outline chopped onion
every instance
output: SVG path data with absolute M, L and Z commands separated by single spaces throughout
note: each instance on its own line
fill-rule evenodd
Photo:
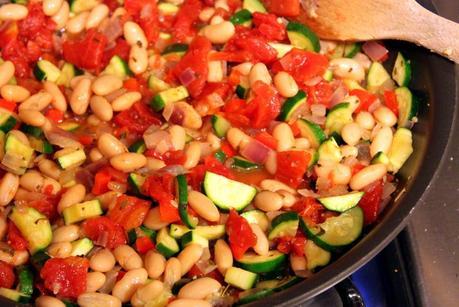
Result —
M 380 99 L 376 99 L 368 108 L 368 110 L 371 114 L 372 113 L 380 106 L 381 106 L 381 102 Z
M 305 85 L 308 86 L 314 86 L 321 82 L 324 79 L 320 76 L 317 76 L 305 82 Z
M 372 62 L 368 57 L 368 56 L 360 52 L 353 57 L 354 61 L 355 60 L 367 71 L 368 71 L 372 63 Z
M 321 104 L 312 104 L 310 108 L 313 116 L 318 116 L 318 117 L 327 115 L 326 114 L 326 109 L 325 105 Z
M 173 143 L 172 145 L 170 134 L 165 131 L 161 130 L 156 126 L 151 126 L 146 131 L 143 136 L 145 144 L 148 149 L 155 149 L 158 153 L 162 154 L 168 151 L 173 148 Z
M 298 193 L 303 196 L 306 197 L 312 197 L 316 198 L 320 196 L 320 195 L 316 193 L 312 190 L 306 189 L 302 189 L 298 190 Z
M 319 125 L 324 125 L 326 120 L 326 117 L 324 116 L 316 116 L 312 115 L 310 118 L 310 120 L 314 123 L 318 124 Z
M 127 185 L 125 184 L 113 181 L 110 181 L 107 186 L 109 190 L 121 193 L 123 194 L 126 193 L 127 189 Z
M 112 16 L 107 22 L 103 24 L 100 30 L 105 36 L 106 37 L 108 42 L 107 47 L 110 45 L 113 45 L 113 48 L 116 44 L 116 39 L 120 37 L 123 33 L 123 28 L 122 28 L 120 20 L 118 16 Z
M 107 294 L 111 292 L 117 280 L 117 277 L 121 268 L 120 266 L 115 266 L 114 268 L 106 273 L 105 274 L 106 277 L 105 282 L 102 286 L 98 291 L 98 292 Z
M 242 156 L 254 162 L 259 164 L 263 164 L 266 160 L 271 149 L 260 142 L 256 140 L 252 139 L 240 152 Z
M 340 82 L 330 99 L 330 105 L 333 106 L 343 101 L 346 96 L 348 92 L 345 86 Z
M 62 129 L 53 124 L 50 129 L 43 129 L 45 135 L 48 141 L 52 144 L 58 146 L 62 148 L 83 148 L 82 144 L 77 141 L 75 136 L 73 134 Z
M 384 59 L 387 55 L 388 54 L 388 50 L 381 43 L 374 41 L 368 41 L 363 44 L 362 47 L 363 52 L 367 55 L 374 61 L 380 61 Z
M 188 173 L 188 170 L 186 169 L 181 165 L 168 165 L 170 166 L 166 166 L 160 169 L 158 172 L 159 173 L 165 174 L 166 173 L 175 176 L 184 174 Z
M 361 143 L 357 145 L 356 146 L 358 150 L 358 154 L 357 159 L 361 162 L 365 163 L 365 164 L 370 162 L 371 158 L 370 153 L 370 147 L 368 143 Z
M 91 191 L 94 183 L 94 175 L 86 169 L 79 169 L 75 174 L 75 178 L 77 182 L 85 186 L 85 187 L 87 191 Z
M 182 84 L 182 85 L 187 86 L 191 84 L 196 78 L 196 73 L 189 67 L 180 73 L 179 78 L 179 79 Z

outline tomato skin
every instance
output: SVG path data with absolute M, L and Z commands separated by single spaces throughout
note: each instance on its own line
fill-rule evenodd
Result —
M 165 174 L 161 176 L 149 176 L 142 187 L 142 189 L 148 193 L 152 199 L 156 200 L 159 204 L 160 218 L 162 221 L 171 223 L 176 222 L 181 220 L 179 215 L 178 208 L 173 205 L 172 202 L 174 199 L 175 177 L 169 174 Z
M 202 5 L 201 1 L 197 0 L 186 0 L 180 7 L 180 9 L 176 16 L 174 23 L 172 27 L 173 35 L 175 41 L 180 42 L 186 42 L 188 38 L 194 36 L 196 31 L 193 26 L 199 19 L 199 14 L 202 9 Z
M 278 16 L 289 17 L 295 17 L 299 15 L 300 15 L 300 1 L 298 0 L 271 0 L 267 1 L 264 2 L 267 6 L 269 11 L 274 14 Z
M 19 31 L 17 22 L 8 22 L 10 23 L 5 23 L 5 26 L 1 26 L 4 27 L 2 31 L 0 31 L 0 48 L 3 49 L 11 40 L 15 40 L 17 38 Z
M 277 170 L 275 176 L 275 178 L 285 183 L 296 189 L 301 182 L 308 168 L 309 163 L 311 159 L 311 154 L 307 152 L 301 151 L 285 151 L 277 153 Z
M 80 257 L 68 257 L 66 258 L 52 258 L 47 260 L 40 272 L 40 276 L 44 281 L 45 287 L 54 294 L 61 297 L 76 299 L 78 296 L 86 291 L 86 277 L 88 272 L 89 264 L 88 259 Z
M 7 288 L 9 289 L 13 287 L 15 280 L 15 274 L 12 266 L 3 261 L 0 260 L 0 287 Z
M 55 29 L 55 23 L 48 17 L 44 13 L 41 4 L 32 2 L 28 6 L 28 14 L 26 18 L 22 20 L 18 23 L 19 35 L 20 39 L 27 45 L 27 42 L 32 42 L 38 45 L 40 51 L 43 52 L 48 51 L 52 51 L 53 47 L 53 33 Z
M 102 34 L 93 29 L 89 29 L 81 39 L 75 40 L 68 40 L 63 43 L 63 56 L 65 60 L 77 66 L 78 67 L 90 70 L 101 70 L 104 63 L 103 62 L 104 51 L 107 44 L 107 38 Z
M 394 91 L 385 91 L 384 94 L 384 103 L 388 109 L 389 108 L 397 117 L 399 112 L 397 99 L 396 95 Z
M 9 245 L 15 250 L 27 250 L 28 246 L 28 242 L 22 235 L 19 230 L 14 224 L 11 220 L 8 224 L 7 241 L 8 245 Z
M 373 103 L 377 99 L 376 95 L 373 94 L 367 91 L 358 89 L 353 89 L 355 90 L 350 91 L 349 95 L 353 96 L 357 96 L 359 98 L 360 102 L 358 106 L 354 112 L 358 113 L 362 111 L 368 111 L 368 109 Z
M 82 227 L 84 233 L 96 244 L 107 248 L 112 249 L 127 242 L 125 233 L 122 227 L 109 218 L 105 216 L 90 218 L 83 222 Z
M 305 86 L 304 88 L 307 93 L 307 100 L 310 105 L 313 104 L 320 104 L 324 105 L 328 108 L 330 107 L 331 99 L 336 89 L 331 83 L 324 81 L 322 81 L 317 84 L 313 86 Z
M 115 205 L 109 209 L 107 216 L 116 223 L 120 225 L 127 231 L 136 227 L 141 226 L 150 208 L 150 202 L 145 200 L 140 199 L 132 196 L 120 195 L 117 199 Z
M 268 147 L 274 150 L 277 150 L 277 141 L 273 136 L 268 133 L 264 131 L 255 135 L 254 138 Z
M 0 108 L 3 108 L 12 112 L 15 112 L 17 106 L 15 102 L 12 102 L 4 99 L 0 99 Z
M 129 109 L 121 112 L 117 114 L 114 118 L 114 123 L 120 126 L 127 128 L 128 131 L 139 134 L 143 134 L 147 128 L 153 125 L 160 125 L 161 121 L 153 111 L 147 106 L 141 102 L 137 102 Z
M 365 225 L 372 224 L 377 219 L 379 212 L 382 197 L 383 189 L 383 181 L 379 180 L 365 187 L 363 190 L 365 193 L 361 199 L 358 205 L 363 210 L 364 214 L 364 219 Z
M 328 67 L 328 60 L 326 56 L 312 52 L 302 50 L 294 48 L 283 57 L 273 64 L 272 69 L 273 72 L 276 73 L 280 71 L 285 71 L 291 74 L 294 79 L 301 85 L 306 81 L 318 76 L 322 76 Z
M 154 249 L 155 247 L 154 243 L 152 241 L 149 237 L 141 237 L 136 240 L 135 245 L 136 250 L 141 254 L 145 254 L 146 253 L 150 250 Z
M 249 248 L 255 246 L 257 239 L 256 235 L 253 232 L 247 220 L 240 216 L 238 214 L 235 210 L 230 210 L 229 216 L 226 225 L 226 230 L 228 235 L 230 247 L 235 258 L 236 259 L 240 259 Z
M 305 197 L 297 201 L 291 208 L 291 210 L 298 213 L 301 217 L 314 224 L 320 223 L 324 221 L 323 216 L 322 216 L 325 211 L 324 207 L 313 198 L 311 197 Z
M 173 73 L 177 79 L 181 80 L 180 79 L 181 74 L 185 71 L 191 71 L 194 75 L 195 79 L 188 84 L 186 86 L 192 97 L 199 97 L 207 83 L 208 64 L 207 56 L 212 48 L 211 42 L 207 39 L 201 36 L 197 36 L 190 45 L 188 51 L 182 58 L 173 70 Z

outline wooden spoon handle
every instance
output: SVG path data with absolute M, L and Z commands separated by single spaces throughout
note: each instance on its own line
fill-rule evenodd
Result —
M 410 41 L 423 46 L 441 55 L 446 57 L 459 64 L 459 24 L 439 16 L 425 9 L 414 1 L 413 2 L 410 12 L 412 15 L 410 19 L 410 29 L 403 34 L 399 34 L 398 38 Z

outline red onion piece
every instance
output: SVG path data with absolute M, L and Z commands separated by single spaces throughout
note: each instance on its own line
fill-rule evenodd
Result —
M 157 172 L 160 174 L 166 174 L 166 173 L 174 176 L 181 175 L 188 173 L 188 170 L 186 169 L 181 165 L 170 165 L 162 168 Z
M 59 128 L 55 125 L 53 124 L 51 128 L 49 129 L 43 129 L 45 135 L 47 139 L 51 144 L 56 145 L 63 148 L 83 148 L 82 144 L 78 142 L 75 136 L 71 133 Z
M 321 82 L 324 79 L 320 76 L 317 76 L 311 79 L 306 81 L 305 84 L 307 86 L 314 86 Z
M 106 37 L 108 42 L 107 47 L 107 48 L 110 46 L 114 47 L 116 45 L 115 40 L 123 34 L 123 31 L 119 17 L 112 17 L 104 24 L 102 30 L 101 28 L 102 35 L 103 33 Z
M 325 105 L 321 104 L 312 104 L 310 108 L 313 116 L 325 116 L 326 114 L 326 109 Z
M 75 177 L 76 181 L 81 184 L 84 185 L 87 191 L 91 191 L 94 184 L 94 175 L 86 169 L 80 169 L 76 172 Z
M 195 73 L 192 69 L 188 67 L 179 75 L 179 79 L 182 84 L 182 85 L 187 86 L 193 82 L 196 78 L 196 74 Z
M 256 140 L 251 140 L 240 152 L 242 156 L 256 163 L 263 164 L 266 160 L 271 149 L 260 142 Z
M 343 101 L 346 96 L 348 92 L 345 86 L 340 83 L 336 89 L 331 97 L 330 102 L 331 107 Z
M 381 43 L 374 41 L 368 41 L 363 44 L 362 49 L 366 55 L 367 55 L 374 61 L 380 61 L 384 60 L 387 56 L 388 54 L 388 50 Z

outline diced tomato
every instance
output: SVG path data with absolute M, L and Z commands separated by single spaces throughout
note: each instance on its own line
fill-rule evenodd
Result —
M 352 175 L 354 175 L 364 168 L 365 168 L 365 165 L 361 163 L 357 163 L 352 166 L 351 171 Z
M 15 250 L 27 250 L 28 246 L 28 242 L 22 235 L 19 230 L 14 224 L 11 220 L 8 224 L 7 243 Z
M 301 131 L 298 126 L 296 121 L 292 122 L 294 123 L 289 124 L 290 127 L 294 136 L 296 137 L 300 136 L 301 132 Z
M 133 18 L 140 26 L 144 32 L 148 42 L 150 43 L 154 42 L 157 38 L 159 34 L 159 24 L 158 15 L 157 0 L 125 0 L 124 3 L 124 7 Z
M 159 203 L 160 217 L 162 221 L 171 223 L 179 221 L 180 219 L 178 208 L 173 205 L 172 202 L 175 198 L 174 194 L 175 184 L 175 177 L 169 174 L 165 174 L 162 176 L 149 176 L 146 180 L 142 188 L 155 200 Z
M 115 205 L 109 209 L 107 216 L 116 223 L 120 224 L 127 231 L 136 227 L 139 227 L 143 222 L 150 208 L 150 202 L 145 200 L 140 199 L 132 196 L 120 195 L 117 199 Z
M 83 135 L 78 135 L 78 140 L 83 146 L 87 146 L 91 145 L 94 141 L 94 137 L 90 135 L 86 134 L 81 134 Z
M 355 111 L 355 113 L 358 113 L 362 111 L 368 111 L 369 108 L 377 98 L 376 95 L 373 94 L 367 91 L 359 89 L 355 89 L 351 91 L 350 91 L 349 95 L 358 97 L 360 102 L 358 106 Z
M 48 219 L 53 220 L 57 215 L 57 197 L 53 195 L 52 196 L 52 191 L 53 187 L 50 185 L 46 187 L 45 186 L 44 193 L 45 197 L 42 199 L 38 199 L 27 202 L 27 206 L 32 207 L 36 209 L 41 213 L 45 215 Z
M 279 60 L 273 64 L 272 69 L 274 73 L 281 71 L 285 71 L 291 74 L 294 79 L 300 84 L 302 84 L 306 81 L 318 76 L 322 76 L 328 67 L 328 61 L 327 56 L 316 53 L 298 49 L 294 48 L 283 57 Z
M 14 40 L 10 40 L 2 50 L 2 59 L 12 61 L 15 66 L 15 76 L 20 77 L 29 78 L 32 71 L 30 66 L 31 62 L 28 56 L 28 51 L 26 47 L 23 42 L 16 39 L 12 39 Z
M 13 287 L 15 279 L 15 275 L 14 272 L 13 267 L 5 262 L 0 260 L 0 287 L 9 289 Z
M 289 17 L 295 17 L 299 15 L 300 13 L 300 0 L 267 0 L 269 1 L 265 1 L 266 7 L 267 6 L 269 11 L 274 14 L 278 16 Z
M 65 60 L 81 68 L 92 70 L 101 70 L 104 63 L 103 62 L 104 51 L 107 44 L 107 38 L 102 34 L 93 29 L 89 29 L 81 39 L 75 40 L 68 40 L 63 43 L 63 56 Z
M 0 48 L 5 48 L 6 45 L 11 41 L 16 39 L 18 35 L 18 31 L 19 33 L 17 22 L 13 21 L 11 22 L 7 22 L 6 21 L 4 25 L 2 25 L 2 29 L 0 32 Z
M 258 30 L 250 30 L 242 26 L 236 26 L 236 33 L 225 46 L 224 51 L 229 51 L 227 60 L 231 62 L 239 62 L 250 61 L 267 63 L 271 63 L 277 59 L 277 52 L 273 47 L 268 44 L 268 41 L 265 37 L 258 33 Z M 267 33 L 267 35 L 273 35 L 268 33 Z M 265 31 L 269 31 L 265 29 Z
M 112 249 L 127 242 L 125 233 L 122 227 L 109 218 L 105 216 L 90 218 L 83 222 L 82 226 L 84 234 L 87 236 L 96 244 L 107 248 Z
M 110 10 L 110 11 L 114 11 L 115 9 L 119 7 L 119 3 L 118 0 L 103 0 L 103 2 L 106 6 L 107 5 Z
M 196 190 L 201 190 L 201 185 L 204 179 L 205 173 L 208 171 L 227 177 L 231 179 L 235 177 L 230 170 L 221 162 L 213 156 L 211 155 L 204 158 L 204 164 L 201 164 L 193 168 L 187 175 L 188 183 Z
M 42 89 L 42 84 L 36 80 L 34 79 L 29 78 L 25 78 L 17 77 L 17 84 L 27 89 L 31 94 L 35 94 L 36 93 Z
M 26 18 L 22 20 L 18 23 L 19 33 L 19 38 L 25 43 L 32 42 L 36 44 L 41 52 L 48 51 L 52 51 L 53 47 L 53 34 L 56 26 L 54 22 L 51 18 L 45 15 L 43 11 L 41 3 L 31 2 L 28 6 L 28 13 Z
M 255 135 L 254 138 L 268 147 L 269 147 L 274 150 L 278 149 L 277 148 L 277 141 L 273 136 L 268 133 L 264 131 Z
M 270 174 L 264 169 L 259 169 L 259 170 L 248 172 L 241 172 L 235 171 L 233 172 L 235 180 L 246 184 L 251 185 L 259 186 L 261 182 L 261 181 L 272 178 L 271 174 Z
M 303 256 L 304 254 L 304 248 L 307 240 L 301 232 L 299 231 L 295 237 L 287 236 L 281 237 L 276 240 L 277 242 L 277 250 L 285 254 L 293 253 L 294 255 L 299 256 Z
M 298 187 L 302 180 L 304 175 L 308 169 L 309 163 L 311 159 L 311 154 L 307 152 L 303 151 L 284 151 L 277 153 L 277 170 L 275 176 L 277 179 L 289 185 L 294 188 Z
M 192 37 L 196 33 L 196 29 L 194 27 L 195 23 L 199 20 L 199 14 L 202 8 L 202 3 L 198 0 L 186 0 L 180 7 L 180 9 L 176 16 L 175 21 L 172 27 L 173 35 L 175 41 L 182 42 L 186 42 L 188 38 Z
M 117 114 L 114 118 L 114 123 L 122 127 L 126 127 L 130 131 L 135 133 L 142 134 L 146 129 L 152 125 L 160 125 L 161 121 L 153 111 L 147 106 L 141 102 L 137 102 L 129 109 L 121 112 Z
M 233 255 L 236 259 L 240 259 L 249 248 L 255 246 L 257 239 L 256 235 L 253 232 L 247 220 L 240 216 L 238 214 L 235 210 L 231 210 L 228 219 L 226 223 L 226 229 L 229 240 L 229 242 Z
M 135 245 L 136 250 L 141 254 L 144 254 L 151 250 L 155 248 L 155 245 L 149 237 L 140 237 L 142 238 L 137 238 Z
M 255 12 L 252 16 L 255 27 L 260 34 L 267 39 L 271 41 L 283 41 L 286 37 L 286 30 L 284 25 L 279 23 L 277 19 L 276 15 L 263 13 Z
M 0 108 L 2 108 L 10 111 L 13 112 L 15 111 L 16 107 L 17 106 L 15 102 L 12 102 L 4 99 L 0 99 Z
M 361 199 L 358 205 L 363 210 L 364 214 L 364 220 L 366 225 L 373 223 L 377 219 L 379 212 L 382 197 L 383 187 L 383 181 L 379 180 L 366 186 L 363 190 L 365 193 Z
M 78 296 L 86 291 L 86 281 L 89 265 L 88 259 L 80 257 L 69 257 L 65 258 L 52 258 L 46 261 L 40 272 L 40 276 L 44 281 L 45 287 L 55 295 L 60 297 L 76 299 Z
M 385 91 L 384 94 L 384 103 L 388 109 L 389 108 L 397 117 L 399 112 L 398 106 L 397 97 L 394 91 Z
M 250 125 L 254 128 L 267 128 L 272 121 L 279 115 L 281 106 L 281 102 L 280 97 L 277 93 L 272 86 L 266 84 L 258 80 L 252 87 L 251 89 L 253 97 L 248 103 L 244 111 L 245 115 L 246 115 L 252 120 Z
M 307 94 L 307 99 L 309 104 L 322 104 L 326 106 L 327 108 L 330 107 L 331 99 L 336 89 L 331 83 L 324 81 L 322 81 L 317 84 L 313 86 L 305 86 L 306 91 L 308 95 Z
M 224 282 L 224 278 L 217 269 L 215 269 L 210 272 L 206 274 L 195 264 L 191 268 L 187 273 L 186 276 L 190 278 L 203 277 L 209 277 L 214 279 L 222 283 Z
M 163 154 L 161 158 L 165 163 L 167 165 L 182 165 L 186 160 L 185 152 L 182 150 L 179 150 L 175 151 L 169 151 Z
M 322 215 L 325 211 L 324 207 L 313 198 L 311 197 L 305 197 L 297 201 L 291 208 L 291 210 L 296 212 L 302 217 L 308 221 L 317 224 L 323 221 Z
M 129 91 L 139 91 L 140 87 L 138 80 L 135 78 L 129 78 L 123 82 L 123 88 L 124 88 Z
M 206 84 L 208 68 L 207 63 L 208 63 L 207 56 L 211 50 L 212 46 L 209 40 L 201 36 L 197 36 L 190 45 L 188 52 L 184 55 L 179 63 L 175 67 L 173 71 L 176 78 L 181 79 L 181 75 L 185 72 L 188 72 L 194 75 L 194 80 L 185 85 L 193 97 L 198 97 L 202 92 Z
M 94 184 L 91 192 L 95 195 L 99 195 L 105 193 L 109 191 L 108 186 L 109 183 L 111 179 L 111 175 L 106 172 L 106 171 L 103 170 L 96 173 L 94 179 Z
M 46 110 L 45 116 L 52 121 L 56 122 L 54 123 L 59 123 L 63 121 L 64 117 L 64 112 L 54 108 L 53 108 Z
M 228 158 L 230 158 L 236 155 L 236 153 L 235 151 L 227 141 L 222 141 L 220 147 L 220 148 L 225 154 Z

